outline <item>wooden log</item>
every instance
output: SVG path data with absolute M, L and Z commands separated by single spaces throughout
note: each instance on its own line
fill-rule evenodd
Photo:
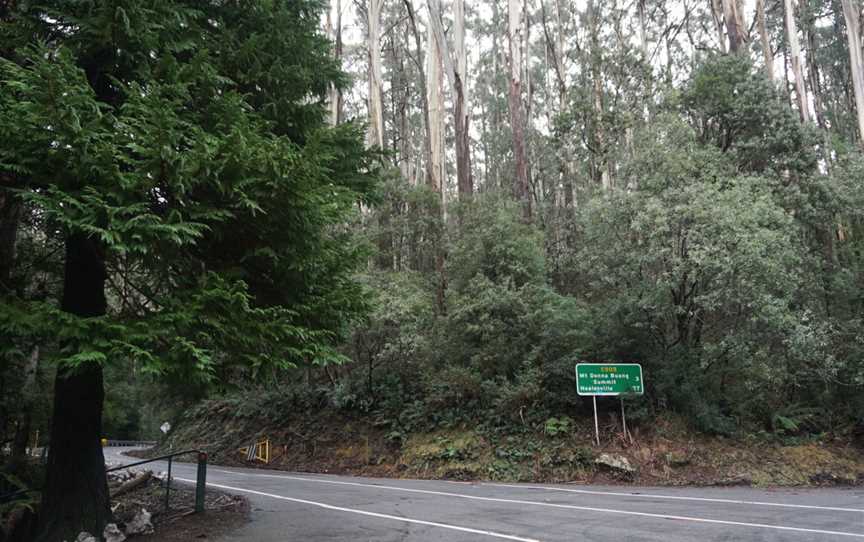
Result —
M 152 471 L 145 471 L 140 473 L 139 473 L 133 478 L 125 482 L 111 493 L 111 497 L 115 498 L 131 491 L 146 484 L 152 477 Z

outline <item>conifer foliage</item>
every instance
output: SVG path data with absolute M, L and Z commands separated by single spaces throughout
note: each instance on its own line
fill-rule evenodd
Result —
M 362 292 L 348 279 L 363 255 L 342 227 L 358 204 L 371 198 L 376 176 L 376 157 L 363 149 L 361 129 L 351 123 L 326 128 L 324 100 L 329 89 L 346 83 L 318 26 L 321 4 L 306 0 L 196 1 L 71 0 L 66 2 L 0 2 L 0 229 L 17 232 L 0 246 L 0 258 L 10 270 L 0 278 L 0 355 L 11 364 L 42 345 L 42 365 L 56 362 L 57 372 L 46 486 L 39 521 L 39 541 L 73 540 L 81 530 L 99 534 L 111 516 L 100 446 L 104 364 L 133 360 L 144 371 L 194 382 L 209 382 L 304 361 L 324 362 L 338 356 L 333 347 L 346 322 L 363 309 Z

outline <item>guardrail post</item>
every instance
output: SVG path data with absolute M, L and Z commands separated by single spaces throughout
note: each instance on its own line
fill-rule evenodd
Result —
M 172 461 L 173 457 L 168 457 L 168 469 L 166 482 L 165 503 L 165 511 L 167 512 L 169 508 L 169 502 L 171 479 L 172 465 Z
M 202 451 L 198 453 L 198 459 L 196 485 L 196 491 L 195 510 L 198 514 L 204 512 L 205 504 L 206 475 L 207 463 L 207 453 Z

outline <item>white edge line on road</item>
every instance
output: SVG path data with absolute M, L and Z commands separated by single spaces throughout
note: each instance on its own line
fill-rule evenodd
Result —
M 539 540 L 514 536 L 495 532 L 452 525 L 373 512 L 349 508 L 340 507 L 324 503 L 289 497 L 247 489 L 207 482 L 207 485 L 225 490 L 241 492 L 318 507 L 330 510 L 353 513 L 378 518 L 423 525 L 453 530 L 520 542 L 540 542 Z M 176 477 L 175 480 L 194 483 L 194 480 Z
M 797 527 L 704 518 L 656 513 L 652 513 L 552 503 L 478 496 L 438 491 L 404 488 L 392 486 L 330 480 L 324 480 L 315 478 L 280 475 L 256 474 L 244 474 L 247 476 L 277 478 L 307 482 L 353 486 L 426 494 L 492 502 L 498 502 L 510 504 L 528 505 L 602 513 L 607 513 L 651 518 L 694 522 L 776 530 L 794 532 L 864 538 L 864 533 L 825 530 Z
M 588 490 L 542 486 L 490 483 L 481 483 L 485 486 L 554 491 L 583 494 L 617 496 L 643 498 L 678 500 L 746 505 L 808 509 L 845 512 L 864 513 L 864 509 L 795 504 L 739 500 L 731 499 L 678 496 L 625 492 L 612 492 L 593 490 Z

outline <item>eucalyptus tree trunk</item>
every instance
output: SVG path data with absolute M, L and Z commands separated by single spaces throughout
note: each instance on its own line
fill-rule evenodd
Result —
M 429 97 L 429 83 L 427 79 L 427 71 L 424 65 L 424 58 L 422 40 L 417 24 L 417 15 L 412 0 L 403 0 L 407 12 L 416 50 L 413 59 L 419 75 L 420 94 L 420 102 L 424 125 L 423 152 L 423 160 L 426 172 L 426 183 L 434 188 L 441 186 L 435 182 L 437 178 L 432 163 Z
M 565 42 L 565 32 L 564 19 L 562 13 L 562 0 L 555 0 L 556 36 L 556 74 L 558 81 L 558 91 L 559 113 L 564 113 L 568 108 L 567 95 L 568 91 L 567 80 L 567 66 L 565 62 L 566 55 L 564 46 Z M 575 169 L 572 165 L 574 153 L 568 152 L 572 148 L 565 142 L 564 153 L 560 160 L 560 174 L 562 179 L 564 192 L 564 207 L 573 207 L 575 203 L 574 192 L 575 188 L 572 173 Z
M 804 35 L 806 40 L 807 58 L 807 74 L 813 98 L 814 114 L 817 125 L 822 129 L 826 131 L 828 130 L 825 114 L 825 105 L 819 67 L 817 60 L 817 53 L 819 46 L 817 39 L 816 20 L 812 11 L 808 9 L 806 13 L 806 18 L 802 18 L 802 24 Z M 825 132 L 825 138 L 830 137 Z
M 593 108 L 595 172 L 595 180 L 599 181 L 604 191 L 611 190 L 612 185 L 611 170 L 611 164 L 607 164 L 607 144 L 604 126 L 603 84 L 602 73 L 602 52 L 599 39 L 599 20 L 595 0 L 589 0 L 587 9 L 590 28 L 590 59 L 592 84 Z
M 646 26 L 645 0 L 637 0 L 637 9 L 639 29 L 639 39 L 642 56 L 644 62 L 648 62 L 650 56 L 648 46 Z
M 384 147 L 384 129 L 382 91 L 382 72 L 380 34 L 380 26 L 381 14 L 384 0 L 368 0 L 368 7 L 367 11 L 368 21 L 369 96 L 368 100 L 369 118 L 369 128 L 368 139 L 370 146 Z
M 861 30 L 861 6 L 857 0 L 841 0 L 843 13 L 846 25 L 846 31 L 850 56 L 850 73 L 853 85 L 858 128 L 859 145 L 864 146 L 864 60 L 862 51 Z
M 424 57 L 421 37 L 417 24 L 417 15 L 412 0 L 403 0 L 407 13 L 416 48 L 416 55 L 414 59 L 419 74 L 421 106 L 423 115 L 425 136 L 423 144 L 427 183 L 439 196 L 439 214 L 436 216 L 446 222 L 446 210 L 444 205 L 442 185 L 443 173 L 443 133 L 440 112 L 443 108 L 443 96 L 441 90 L 441 68 L 440 53 L 435 49 L 435 39 L 429 39 L 429 54 L 425 56 L 429 64 L 424 67 Z M 445 296 L 447 283 L 445 269 L 445 258 L 441 233 L 439 230 L 432 235 L 435 248 L 435 267 L 438 280 L 436 287 L 436 307 L 442 315 L 445 311 Z M 436 113 L 433 120 L 430 103 L 434 103 Z
M 794 85 L 796 90 L 797 102 L 802 122 L 810 122 L 810 117 L 806 89 L 804 81 L 800 46 L 798 37 L 794 11 L 793 0 L 784 0 L 786 31 L 789 44 L 789 51 L 794 80 Z
M 722 0 L 710 0 L 711 6 L 711 12 L 715 27 L 719 48 L 722 54 L 727 54 L 727 49 L 726 38 L 724 34 L 724 13 Z
M 343 45 L 342 40 L 342 26 L 341 21 L 342 11 L 341 0 L 335 0 L 335 4 L 328 7 L 326 18 L 326 31 L 329 38 L 333 40 L 334 46 L 334 57 L 341 66 Z M 342 122 L 342 92 L 331 82 L 328 97 L 329 121 L 331 125 L 336 125 Z M 334 11 L 335 13 L 335 23 L 334 20 Z
M 766 75 L 769 80 L 774 80 L 774 58 L 767 29 L 765 14 L 765 0 L 756 0 L 756 13 L 757 25 L 759 33 L 762 52 Z
M 427 98 L 429 113 L 429 135 L 430 157 L 429 170 L 430 174 L 429 183 L 434 189 L 442 194 L 442 203 L 444 198 L 444 130 L 442 116 L 444 107 L 443 92 L 443 81 L 442 54 L 436 40 L 430 36 L 428 40 L 428 49 L 426 75 Z
M 742 47 L 747 42 L 746 30 L 737 0 L 722 0 L 722 7 L 729 44 L 729 51 L 734 54 L 741 52 L 745 52 Z
M 514 197 L 521 203 L 523 220 L 529 222 L 532 217 L 532 205 L 528 182 L 527 163 L 525 150 L 524 117 L 522 102 L 522 81 L 521 77 L 522 69 L 522 36 L 521 17 L 522 5 L 519 0 L 508 0 L 508 26 L 510 77 L 508 98 L 515 171 L 513 190 Z
M 558 100 L 558 114 L 563 113 L 567 107 L 567 97 L 566 68 L 564 62 L 564 33 L 563 20 L 561 12 L 561 0 L 555 0 L 555 20 L 556 24 L 555 39 L 552 38 L 546 14 L 545 0 L 541 0 L 541 20 L 548 53 L 552 58 L 553 71 Z M 559 179 L 562 185 L 563 195 L 563 203 L 565 207 L 571 207 L 574 201 L 573 186 L 569 174 L 569 161 L 571 157 L 566 150 L 566 143 L 562 141 L 558 154 Z
M 388 55 L 385 59 L 390 67 L 390 101 L 392 110 L 393 128 L 391 138 L 393 150 L 398 153 L 398 165 L 402 178 L 408 181 L 409 185 L 414 185 L 415 177 L 413 173 L 413 159 L 411 129 L 408 120 L 411 108 L 411 86 L 408 81 L 406 61 L 407 41 L 408 32 L 404 31 L 401 26 L 403 22 L 401 21 L 390 35 L 388 51 Z
M 460 198 L 470 197 L 473 192 L 473 183 L 471 171 L 470 155 L 469 112 L 466 87 L 467 53 L 465 47 L 465 31 L 464 0 L 454 0 L 454 36 L 455 62 L 449 50 L 443 28 L 440 0 L 428 0 L 427 4 L 430 12 L 430 25 L 436 46 L 443 64 L 452 93 L 455 139 L 457 182 Z

